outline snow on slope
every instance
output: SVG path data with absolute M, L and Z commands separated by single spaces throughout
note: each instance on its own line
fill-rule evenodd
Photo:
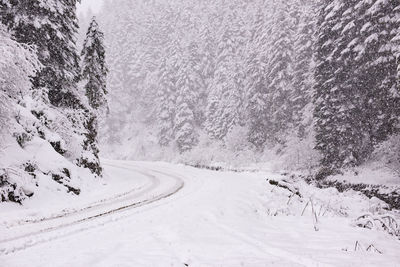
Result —
M 54 188 L 54 183 L 45 184 L 49 181 L 46 178 L 38 181 L 44 184 L 37 188 L 41 190 L 40 194 L 35 194 L 29 201 L 25 201 L 23 206 L 15 203 L 0 203 L 0 226 L 11 226 L 25 223 L 27 221 L 39 221 L 48 218 L 57 217 L 66 214 L 73 213 L 82 209 L 100 204 L 106 203 L 117 198 L 121 198 L 146 186 L 149 182 L 145 176 L 136 174 L 133 176 L 132 172 L 124 169 L 109 166 L 110 174 L 101 179 L 93 179 L 89 174 L 82 179 L 80 186 L 82 187 L 82 194 L 79 198 L 72 194 L 61 194 L 57 191 L 63 189 L 63 187 L 58 188 Z
M 130 162 L 112 162 L 122 168 L 110 167 L 106 168 L 110 177 L 121 177 L 109 181 L 101 197 L 111 196 L 116 193 L 117 185 L 121 185 L 120 191 L 126 190 L 128 179 L 132 179 L 132 185 L 141 185 L 140 173 L 157 176 L 162 186 L 172 177 L 180 177 L 184 182 L 184 187 L 174 195 L 151 204 L 114 213 L 89 224 L 85 223 L 77 227 L 86 229 L 81 231 L 60 230 L 52 240 L 8 255 L 0 255 L 0 266 L 204 266 L 383 266 L 400 266 L 400 241 L 383 231 L 362 229 L 354 226 L 354 219 L 362 214 L 383 212 L 383 203 L 376 199 L 370 200 L 359 194 L 352 192 L 340 194 L 334 189 L 318 190 L 299 181 L 293 181 L 293 187 L 297 187 L 302 197 L 293 194 L 287 190 L 270 184 L 265 178 L 281 181 L 283 177 L 273 173 L 239 173 L 206 171 L 185 166 L 162 163 Z M 317 223 L 313 216 L 310 200 L 319 217 Z M 376 250 L 365 251 L 369 245 L 373 245 Z

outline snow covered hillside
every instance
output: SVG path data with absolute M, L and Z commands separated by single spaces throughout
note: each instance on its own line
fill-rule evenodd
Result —
M 0 6 L 0 174 L 0 202 L 11 201 L 21 203 L 28 198 L 40 192 L 39 184 L 58 184 L 60 192 L 72 192 L 79 195 L 81 180 L 101 177 L 102 169 L 98 156 L 97 139 L 97 117 L 89 102 L 82 93 L 82 87 L 78 82 L 84 83 L 86 79 L 78 79 L 80 70 L 78 53 L 75 46 L 74 35 L 78 26 L 76 22 L 76 1 L 56 4 L 52 1 L 37 2 L 1 1 Z
M 106 161 L 107 178 L 100 184 L 76 197 L 71 197 L 49 203 L 38 197 L 25 206 L 14 207 L 0 206 L 0 266 L 227 266 L 397 266 L 400 262 L 400 244 L 398 238 L 381 228 L 368 229 L 357 226 L 359 216 L 368 214 L 379 219 L 389 214 L 398 218 L 398 214 L 385 211 L 385 204 L 376 199 L 369 199 L 355 192 L 338 193 L 335 189 L 320 190 L 306 184 L 300 180 L 293 180 L 272 172 L 242 173 L 209 171 L 174 164 L 118 161 Z

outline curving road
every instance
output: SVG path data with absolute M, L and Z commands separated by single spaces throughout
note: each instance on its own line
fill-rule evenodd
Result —
M 184 182 L 179 176 L 171 175 L 161 171 L 144 168 L 139 169 L 131 164 L 121 164 L 106 162 L 105 165 L 109 168 L 130 170 L 132 177 L 139 174 L 146 177 L 148 181 L 146 184 L 115 196 L 111 198 L 100 200 L 88 206 L 47 217 L 34 220 L 21 220 L 8 227 L 1 232 L 0 239 L 0 255 L 6 255 L 12 253 L 49 241 L 65 236 L 66 233 L 71 234 L 83 231 L 90 228 L 95 224 L 103 224 L 107 223 L 107 217 L 136 208 L 151 204 L 169 197 L 178 192 L 183 188 Z M 111 222 L 119 218 L 114 216 Z

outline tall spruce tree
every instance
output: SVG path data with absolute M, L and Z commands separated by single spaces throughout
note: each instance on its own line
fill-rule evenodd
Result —
M 296 1 L 297 7 L 302 12 L 298 20 L 298 25 L 296 31 L 294 46 L 293 73 L 293 88 L 290 94 L 291 118 L 294 128 L 300 138 L 303 138 L 306 133 L 304 129 L 310 126 L 305 121 L 305 110 L 312 101 L 313 88 L 314 84 L 314 47 L 315 39 L 316 17 L 313 10 L 318 10 L 318 5 L 311 1 L 302 1 L 302 7 L 298 6 L 300 2 Z
M 202 82 L 204 85 L 204 89 L 208 89 L 214 75 L 215 69 L 215 54 L 216 52 L 215 37 L 213 33 L 210 29 L 210 26 L 207 20 L 206 24 L 200 32 L 200 37 L 202 41 L 200 44 L 200 54 L 201 58 L 200 67 Z
M 174 120 L 174 134 L 176 142 L 180 151 L 183 152 L 190 150 L 198 143 L 198 138 L 196 132 L 196 127 L 197 125 L 195 115 L 195 110 L 197 106 L 199 98 L 199 93 L 195 90 L 199 88 L 196 84 L 197 79 L 195 70 L 191 68 L 191 63 L 187 59 L 186 63 L 183 63 L 179 71 L 177 83 L 177 89 L 178 87 L 176 102 L 176 114 Z
M 78 99 L 76 89 L 76 84 L 79 73 L 79 58 L 76 48 L 75 40 L 78 26 L 76 15 L 76 8 L 77 0 L 44 1 L 36 0 L 9 0 L 9 8 L 2 8 L 2 12 L 1 21 L 14 31 L 14 37 L 18 42 L 26 44 L 34 44 L 39 52 L 38 57 L 43 66 L 42 70 L 33 77 L 33 84 L 35 88 L 48 88 L 48 98 L 53 105 L 58 106 L 76 107 L 81 106 Z
M 358 107 L 357 103 L 360 98 L 359 92 L 355 86 L 354 80 L 348 78 L 353 78 L 354 67 L 352 63 L 353 54 L 345 50 L 347 45 L 346 41 L 355 38 L 354 33 L 354 28 L 349 17 L 351 13 L 351 3 L 347 4 L 340 0 L 328 2 L 321 9 L 317 46 L 316 93 L 316 108 L 315 106 L 317 149 L 323 153 L 322 165 L 331 169 L 336 169 L 341 168 L 344 164 L 348 165 L 355 164 L 357 157 L 354 149 L 359 146 L 357 143 L 360 139 L 360 135 L 355 132 L 360 127 L 353 119 L 358 111 Z
M 334 114 L 338 111 L 337 104 L 338 100 L 336 100 L 337 95 L 337 91 L 332 89 L 335 85 L 334 75 L 336 66 L 331 55 L 335 48 L 335 39 L 338 38 L 339 33 L 332 28 L 339 23 L 339 17 L 336 13 L 336 7 L 337 1 L 324 0 L 320 8 L 317 32 L 316 52 L 315 56 L 316 60 L 315 81 L 315 105 L 314 116 L 316 120 L 316 149 L 322 152 L 323 157 L 321 163 L 325 167 L 333 166 L 338 160 L 338 150 L 335 144 L 337 137 L 334 132 L 337 122 Z
M 228 132 L 236 125 L 241 124 L 242 114 L 243 98 L 241 94 L 239 83 L 241 82 L 240 67 L 240 45 L 242 38 L 242 31 L 240 22 L 240 18 L 236 17 L 232 10 L 229 10 L 222 29 L 222 34 L 218 44 L 216 60 L 216 68 L 210 89 L 206 114 L 206 119 L 205 128 L 211 138 L 220 139 L 225 137 Z
M 182 66 L 180 70 L 181 74 L 179 79 L 186 79 L 181 76 L 187 76 L 187 79 L 189 82 L 189 89 L 187 92 L 192 96 L 188 99 L 191 103 L 190 106 L 194 113 L 195 125 L 202 125 L 205 120 L 205 112 L 207 89 L 206 85 L 205 80 L 202 75 L 206 71 L 202 68 L 205 67 L 202 63 L 202 57 L 199 44 L 195 41 L 191 41 L 188 46 L 186 54 L 184 57 L 186 59 L 182 62 Z M 178 85 L 180 89 L 181 86 Z
M 315 111 L 317 136 L 317 147 L 323 154 L 322 164 L 330 168 L 337 169 L 344 167 L 358 165 L 364 162 L 372 152 L 375 145 L 384 140 L 391 134 L 397 131 L 399 112 L 399 92 L 396 86 L 396 51 L 400 48 L 394 43 L 398 32 L 398 9 L 399 3 L 395 1 L 363 1 L 355 0 L 349 1 L 337 0 L 326 4 L 322 9 L 317 46 L 317 55 L 318 65 L 316 73 L 317 84 L 316 89 L 316 107 Z
M 161 88 L 158 90 L 157 100 L 159 103 L 157 112 L 159 124 L 158 127 L 158 136 L 160 146 L 168 146 L 173 139 L 173 131 L 175 111 L 175 96 L 173 80 L 169 72 L 168 64 L 166 60 L 165 60 L 160 68 L 159 73 L 159 84 Z
M 291 120 L 290 94 L 293 87 L 293 48 L 295 28 L 295 23 L 292 16 L 293 9 L 290 3 L 285 2 L 277 4 L 273 32 L 271 45 L 269 52 L 271 56 L 268 63 L 266 85 L 268 89 L 267 102 L 267 106 L 266 125 L 268 126 L 266 134 L 269 141 L 274 144 L 283 142 L 283 134 L 288 127 Z
M 260 58 L 256 55 L 252 55 L 248 60 L 248 70 L 247 70 L 249 86 L 247 92 L 247 103 L 246 107 L 249 129 L 248 136 L 248 140 L 253 144 L 259 149 L 261 149 L 267 140 L 266 132 L 268 128 L 266 116 L 267 112 L 267 95 L 268 95 L 265 78 L 265 62 L 263 62 L 263 57 Z
M 91 107 L 96 110 L 103 109 L 108 109 L 106 96 L 107 92 L 107 86 L 106 82 L 108 70 L 106 64 L 105 59 L 104 36 L 100 29 L 95 17 L 93 17 L 88 29 L 81 54 L 82 60 L 82 72 L 81 77 L 85 82 L 85 92 Z
M 338 161 L 335 167 L 343 167 L 359 165 L 365 158 L 366 151 L 368 150 L 369 142 L 367 134 L 368 130 L 364 122 L 365 111 L 361 105 L 365 96 L 365 91 L 362 85 L 357 67 L 356 55 L 352 48 L 353 43 L 359 36 L 357 29 L 357 24 L 353 16 L 357 12 L 356 7 L 358 0 L 352 0 L 350 1 L 341 1 L 341 5 L 338 10 L 339 24 L 334 26 L 334 30 L 338 32 L 338 37 L 335 41 L 336 45 L 333 55 L 337 67 L 335 71 L 335 75 L 336 83 L 333 89 L 337 91 L 338 97 L 338 103 L 336 103 L 337 112 L 332 115 L 338 120 L 334 130 L 337 134 L 337 141 L 335 145 L 338 150 Z
M 270 58 L 269 51 L 271 44 L 271 38 L 272 30 L 270 17 L 267 12 L 269 9 L 264 4 L 258 8 L 254 19 L 249 48 L 250 51 L 247 53 L 246 68 L 246 74 L 247 78 L 246 83 L 246 111 L 249 131 L 248 134 L 248 140 L 259 149 L 262 149 L 267 140 L 267 131 L 268 127 L 267 120 L 267 112 L 268 107 L 267 102 L 268 92 L 266 75 L 268 64 Z
M 176 112 L 176 104 L 178 75 L 182 58 L 181 45 L 175 38 L 170 45 L 164 49 L 165 58 L 161 65 L 158 75 L 159 87 L 157 97 L 159 104 L 157 112 L 158 114 L 158 132 L 159 144 L 162 146 L 168 146 L 174 139 L 174 123 Z
M 397 87 L 396 76 L 397 65 L 396 58 L 400 50 L 399 42 L 400 14 L 399 10 L 400 4 L 398 1 L 369 1 L 363 0 L 358 2 L 355 9 L 359 12 L 353 17 L 359 34 L 358 42 L 352 47 L 356 55 L 355 64 L 357 68 L 358 79 L 361 87 L 366 92 L 363 101 L 362 108 L 365 112 L 364 118 L 365 130 L 368 135 L 369 148 L 368 154 L 375 145 L 385 140 L 390 135 L 398 131 L 398 120 L 400 113 L 400 101 L 399 88 Z

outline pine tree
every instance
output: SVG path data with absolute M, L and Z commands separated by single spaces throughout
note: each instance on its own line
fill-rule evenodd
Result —
M 322 10 L 319 39 L 317 45 L 317 54 L 318 64 L 316 74 L 317 83 L 316 90 L 317 99 L 315 113 L 317 120 L 317 147 L 324 155 L 322 162 L 323 166 L 335 169 L 350 166 L 359 165 L 365 161 L 373 150 L 376 144 L 384 140 L 391 134 L 397 131 L 398 106 L 399 96 L 396 86 L 396 46 L 393 42 L 398 28 L 398 21 L 395 13 L 399 4 L 395 1 L 344 1 L 339 0 L 326 4 Z
M 186 55 L 184 55 L 184 60 L 181 66 L 180 71 L 183 75 L 188 77 L 189 84 L 188 84 L 190 91 L 186 91 L 192 95 L 191 100 L 191 108 L 194 113 L 194 117 L 196 125 L 202 125 L 205 120 L 205 108 L 206 104 L 207 88 L 204 80 L 202 76 L 204 69 L 203 70 L 202 59 L 199 44 L 195 41 L 191 41 L 188 46 Z M 178 84 L 179 90 L 182 86 Z M 178 79 L 187 79 L 181 77 Z
M 164 60 L 160 69 L 159 76 L 159 86 L 161 87 L 158 92 L 157 100 L 159 104 L 158 111 L 158 119 L 159 123 L 158 127 L 159 131 L 158 136 L 160 146 L 168 146 L 173 139 L 173 134 L 175 111 L 175 100 L 174 83 L 169 71 L 167 60 Z
M 42 70 L 33 78 L 33 83 L 35 88 L 41 88 L 43 87 L 48 89 L 48 98 L 53 105 L 57 106 L 80 107 L 79 97 L 77 97 L 76 86 L 79 70 L 79 57 L 75 45 L 75 35 L 78 29 L 76 14 L 76 0 L 49 1 L 29 0 L 10 0 L 9 8 L 2 9 L 3 14 L 1 18 L 3 23 L 13 30 L 16 41 L 27 44 L 32 44 L 36 46 L 39 52 L 39 59 L 43 66 Z
M 239 72 L 240 61 L 239 60 L 241 56 L 239 46 L 241 42 L 241 37 L 242 30 L 239 23 L 231 25 L 237 18 L 231 11 L 226 18 L 225 24 L 222 29 L 223 33 L 219 42 L 217 52 L 216 68 L 213 81 L 211 84 L 211 90 L 209 94 L 206 116 L 207 120 L 205 126 L 206 130 L 211 137 L 217 139 L 222 139 L 235 125 L 239 125 L 243 116 L 242 112 L 243 102 L 242 91 L 240 91 L 239 83 L 241 79 Z
M 305 134 L 305 128 L 310 125 L 304 125 L 305 108 L 312 102 L 312 98 L 314 82 L 314 49 L 315 39 L 316 17 L 313 10 L 318 10 L 318 6 L 311 1 L 302 2 L 301 8 L 296 0 L 296 7 L 302 12 L 298 20 L 294 45 L 293 74 L 293 89 L 290 94 L 291 118 L 295 130 L 301 139 Z
M 266 116 L 268 107 L 267 104 L 267 88 L 265 84 L 265 68 L 262 68 L 263 63 L 256 59 L 252 59 L 249 63 L 253 65 L 250 69 L 250 76 L 247 77 L 251 80 L 251 86 L 247 93 L 248 95 L 247 111 L 249 130 L 248 137 L 249 141 L 253 144 L 258 148 L 261 149 L 267 140 L 267 135 L 266 135 L 268 127 Z
M 368 133 L 370 152 L 375 145 L 385 140 L 390 135 L 398 131 L 398 119 L 400 112 L 399 102 L 400 100 L 399 90 L 396 86 L 396 71 L 397 67 L 396 58 L 400 49 L 399 45 L 400 11 L 399 12 L 400 4 L 398 1 L 367 1 L 363 0 L 358 2 L 356 8 L 358 14 L 354 16 L 355 24 L 360 35 L 357 43 L 352 47 L 356 56 L 356 65 L 360 86 L 366 93 L 362 107 L 365 112 L 364 118 L 365 130 Z
M 252 28 L 248 57 L 246 61 L 246 74 L 247 78 L 246 83 L 246 98 L 247 102 L 246 107 L 247 119 L 249 128 L 248 139 L 253 144 L 259 149 L 262 149 L 267 140 L 267 131 L 268 127 L 267 118 L 268 107 L 267 102 L 268 92 L 266 75 L 269 58 L 269 48 L 271 44 L 271 34 L 272 28 L 270 27 L 271 21 L 267 19 L 269 17 L 266 11 L 269 10 L 266 6 L 260 6 L 257 10 Z
M 212 83 L 216 66 L 215 67 L 216 44 L 214 33 L 210 29 L 209 21 L 208 20 L 204 22 L 205 25 L 200 29 L 199 38 L 200 38 L 199 51 L 200 60 L 199 65 L 199 71 L 198 76 L 200 80 L 199 102 L 196 108 L 198 111 L 199 115 L 196 116 L 199 118 L 198 124 L 203 127 L 206 121 L 207 104 L 209 92 L 211 88 L 211 83 Z
M 200 48 L 200 53 L 201 59 L 200 66 L 201 76 L 205 89 L 209 88 L 209 86 L 215 71 L 215 52 L 216 54 L 215 38 L 210 28 L 211 26 L 207 23 L 203 28 L 200 33 L 200 39 L 202 40 Z
M 336 13 L 335 6 L 338 2 L 325 0 L 321 6 L 319 13 L 316 48 L 316 64 L 315 77 L 316 81 L 315 88 L 315 107 L 314 116 L 316 119 L 316 149 L 322 152 L 323 157 L 321 164 L 326 167 L 331 166 L 338 160 L 338 150 L 335 145 L 336 137 L 333 133 L 336 122 L 334 115 L 339 110 L 336 108 L 335 91 L 331 91 L 335 85 L 335 81 L 333 75 L 335 72 L 335 67 L 332 55 L 335 48 L 335 40 L 340 33 L 333 31 L 333 27 L 338 24 L 339 17 Z
M 87 32 L 81 55 L 82 59 L 82 72 L 81 77 L 85 82 L 85 87 L 86 95 L 88 98 L 89 104 L 94 110 L 103 109 L 108 109 L 106 96 L 107 92 L 107 87 L 106 82 L 108 70 L 106 66 L 105 60 L 104 35 L 100 30 L 95 18 L 93 17 Z
M 334 88 L 337 92 L 339 101 L 337 104 L 338 111 L 334 113 L 338 122 L 334 130 L 337 134 L 336 138 L 338 138 L 335 145 L 339 151 L 336 167 L 341 167 L 354 166 L 360 164 L 365 157 L 366 150 L 368 150 L 368 136 L 366 136 L 367 129 L 364 123 L 364 111 L 362 107 L 362 103 L 364 98 L 364 92 L 357 68 L 356 55 L 352 49 L 349 49 L 354 41 L 358 37 L 357 24 L 354 20 L 354 14 L 357 12 L 356 7 L 358 0 L 342 1 L 338 14 L 340 17 L 340 24 L 333 28 L 339 33 L 336 42 L 336 46 L 333 54 L 333 58 L 336 62 L 337 69 L 335 71 L 335 75 L 336 83 Z
M 267 71 L 267 80 L 266 85 L 268 89 L 268 93 L 266 106 L 268 107 L 267 112 L 266 124 L 268 127 L 266 134 L 268 140 L 272 143 L 278 143 L 283 142 L 282 135 L 289 126 L 291 118 L 291 113 L 289 99 L 293 84 L 293 48 L 294 24 L 292 20 L 291 7 L 290 3 L 285 2 L 277 6 L 277 12 L 272 35 L 271 49 L 268 51 L 271 56 L 268 62 Z
M 159 122 L 158 128 L 159 130 L 158 136 L 160 145 L 165 146 L 169 145 L 174 139 L 174 123 L 176 112 L 177 89 L 178 87 L 177 83 L 179 76 L 179 72 L 182 56 L 181 46 L 177 39 L 173 39 L 170 44 L 165 50 L 165 58 L 162 63 L 159 73 L 159 88 L 157 97 L 159 105 L 157 113 Z
M 196 74 L 195 70 L 191 69 L 191 62 L 189 61 L 182 64 L 179 73 L 179 77 L 177 81 L 177 87 L 178 89 L 176 103 L 176 114 L 174 120 L 174 133 L 177 144 L 180 151 L 183 152 L 190 150 L 196 145 L 197 145 L 198 139 L 196 132 L 196 119 L 194 110 L 198 103 L 199 95 L 195 90 L 199 88 L 196 84 Z
M 349 36 L 343 31 L 346 25 L 342 21 L 348 18 L 343 14 L 348 7 L 339 0 L 330 3 L 327 1 L 321 8 L 320 19 L 318 33 L 317 49 L 316 88 L 316 106 L 315 108 L 317 149 L 323 153 L 322 165 L 331 169 L 340 169 L 345 161 L 350 162 L 355 160 L 355 158 L 349 149 L 351 145 L 353 136 L 351 132 L 353 125 L 351 125 L 352 112 L 354 112 L 356 106 L 351 104 L 358 98 L 357 92 L 348 91 L 348 93 L 354 93 L 354 98 L 346 95 L 346 90 L 349 85 L 344 82 L 346 79 L 346 71 L 352 71 L 351 66 L 344 60 L 348 55 L 342 55 L 341 51 L 346 45 L 344 41 Z M 338 60 L 341 56 L 343 61 Z M 348 28 L 352 33 L 352 28 Z

